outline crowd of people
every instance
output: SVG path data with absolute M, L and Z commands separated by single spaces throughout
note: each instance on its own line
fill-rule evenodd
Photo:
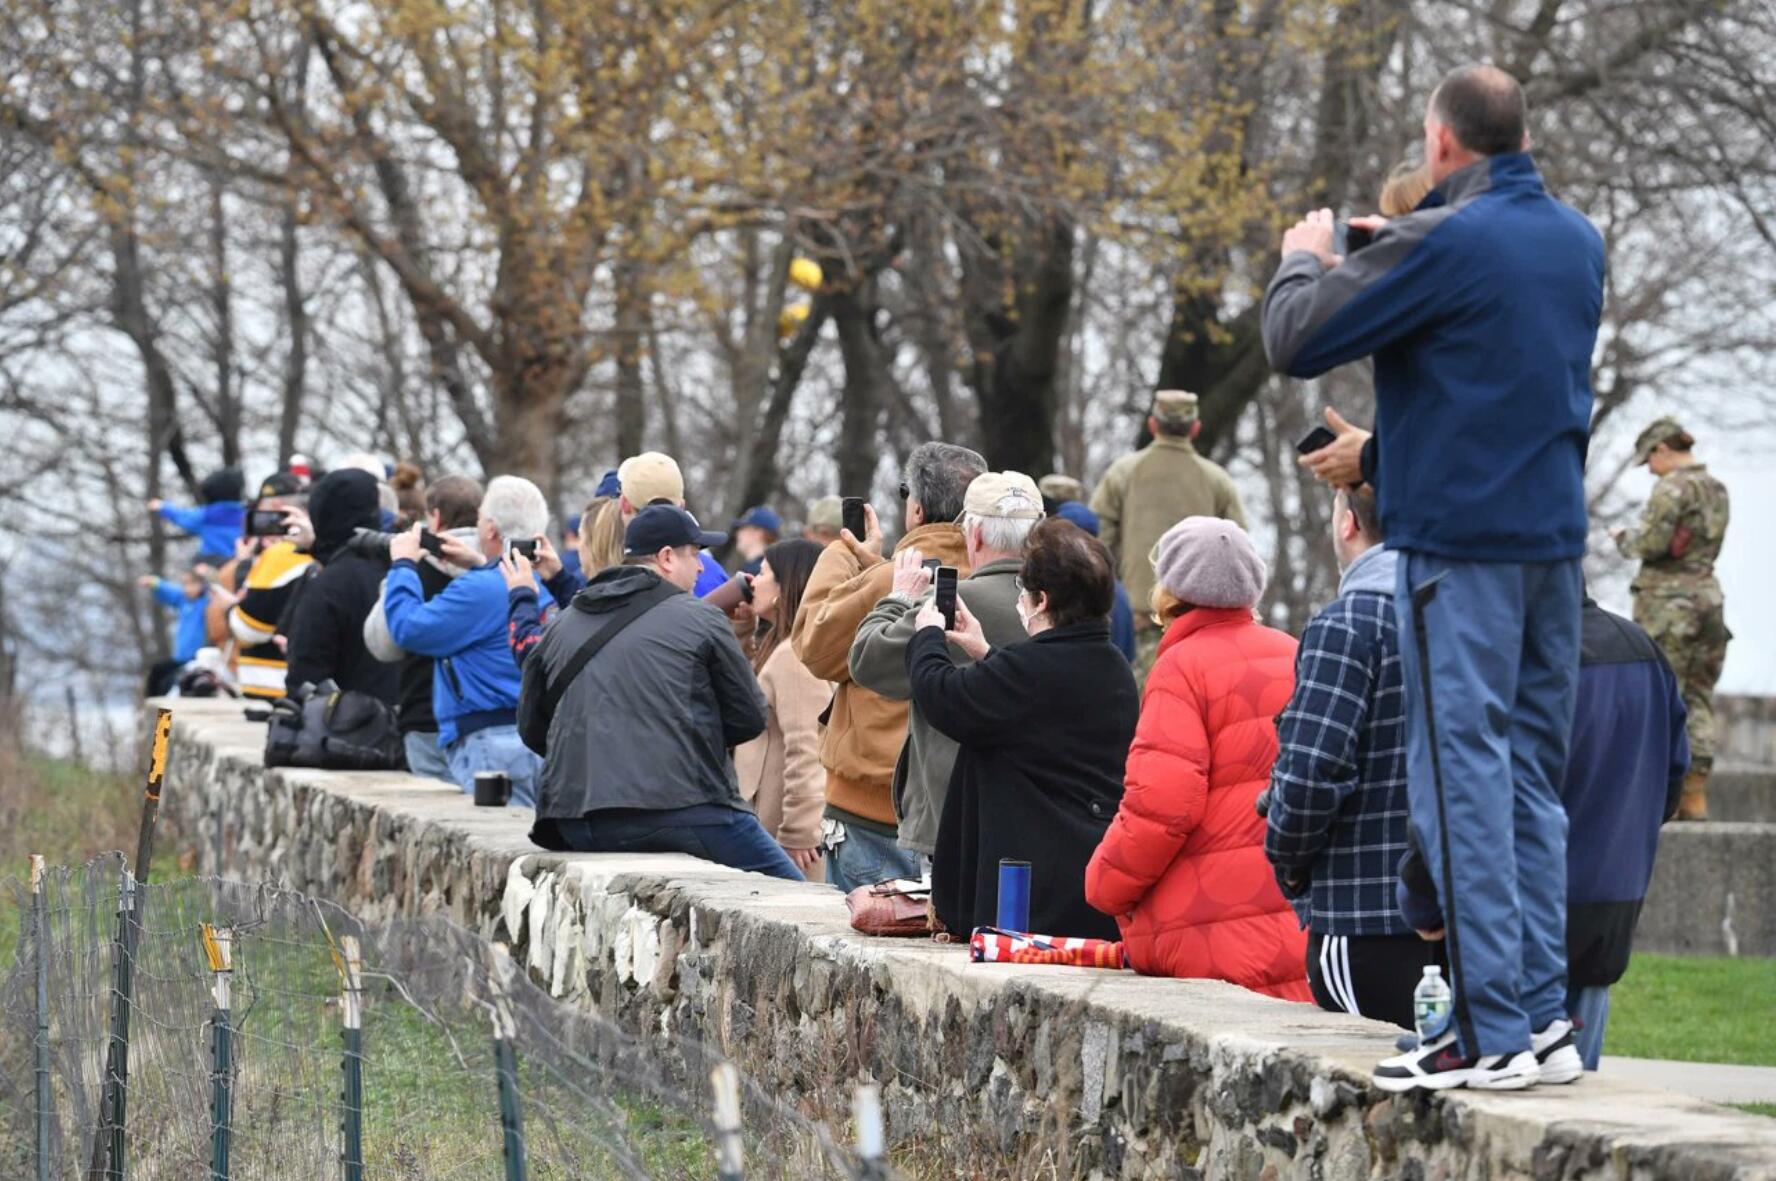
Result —
M 1197 450 L 1198 398 L 1175 389 L 1152 396 L 1146 446 L 1114 463 L 1090 495 L 1075 476 L 997 471 L 974 449 L 933 440 L 905 457 L 892 515 L 864 503 L 860 525 L 837 495 L 809 505 L 798 534 L 772 506 L 755 506 L 717 533 L 691 515 L 679 464 L 656 451 L 625 458 L 553 542 L 544 493 L 520 476 L 419 478 L 360 456 L 321 476 L 281 470 L 242 505 L 236 473 L 206 481 L 203 507 L 149 506 L 199 539 L 200 563 L 153 594 L 180 613 L 177 648 L 149 686 L 161 692 L 208 647 L 244 696 L 273 699 L 315 684 L 370 696 L 391 711 L 410 771 L 474 792 L 478 776 L 503 776 L 542 848 L 588 852 L 677 852 L 784 879 L 820 879 L 847 893 L 891 882 L 929 882 L 932 931 L 957 938 L 994 923 L 1001 861 L 1030 864 L 1029 930 L 1117 941 L 1138 973 L 1212 979 L 1413 1028 L 1413 989 L 1431 964 L 1450 977 L 1452 1020 L 1376 1068 L 1375 1082 L 1392 1090 L 1569 1082 L 1598 1061 L 1611 984 L 1624 972 L 1662 821 L 1702 815 L 1712 742 L 1708 702 L 1727 636 L 1712 568 L 1727 522 L 1726 497 L 1675 420 L 1655 421 L 1636 446 L 1660 482 L 1641 526 L 1617 539 L 1640 563 L 1634 624 L 1587 599 L 1579 566 L 1588 525 L 1582 483 L 1604 256 L 1596 230 L 1545 192 L 1527 151 L 1523 93 L 1500 70 L 1471 66 L 1448 77 L 1427 106 L 1424 165 L 1391 176 L 1377 218 L 1352 221 L 1372 241 L 1337 252 L 1332 214 L 1316 211 L 1290 230 L 1262 309 L 1264 347 L 1278 371 L 1304 377 L 1373 355 L 1378 427 L 1367 433 L 1328 410 L 1331 439 L 1301 460 L 1328 484 L 1340 587 L 1298 639 L 1261 622 L 1267 575 L 1231 477 Z

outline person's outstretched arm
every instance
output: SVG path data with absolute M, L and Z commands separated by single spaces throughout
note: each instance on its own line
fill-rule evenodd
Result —
M 1033 694 L 1060 691 L 1058 686 L 1031 685 L 1018 675 L 1018 662 L 1011 648 L 998 651 L 979 661 L 961 666 L 954 664 L 945 634 L 940 627 L 923 627 L 912 636 L 906 650 L 906 666 L 913 701 L 923 719 L 942 734 L 963 745 L 983 746 L 1002 743 L 1015 736 L 1030 708 Z

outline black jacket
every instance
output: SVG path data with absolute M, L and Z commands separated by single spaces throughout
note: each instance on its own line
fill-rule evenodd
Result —
M 673 593 L 633 621 L 591 660 L 565 689 L 553 714 L 546 705 L 549 687 L 575 655 L 634 596 L 660 586 L 660 576 L 648 567 L 626 566 L 602 570 L 557 616 L 525 659 L 517 719 L 524 744 L 545 758 L 533 839 L 551 848 L 548 820 L 578 818 L 606 809 L 668 809 L 714 803 L 746 811 L 728 751 L 764 731 L 767 720 L 766 700 L 725 616 L 715 607 L 688 594 Z
M 1124 767 L 1139 713 L 1139 698 L 1129 663 L 1112 644 L 1106 620 L 1047 630 L 1028 642 L 994 650 L 976 665 L 954 666 L 940 629 L 919 630 L 906 652 L 913 699 L 928 723 L 960 744 L 945 800 L 933 860 L 933 905 L 948 931 L 961 935 L 996 922 L 998 862 L 1006 857 L 1031 862 L 1030 930 L 1052 936 L 1120 938 L 1115 921 L 1087 904 L 1084 891 L 1085 869 L 1122 799 Z
M 434 662 L 431 657 L 409 653 L 398 663 L 398 726 L 400 733 L 435 733 L 439 727 L 433 707 Z M 449 586 L 451 575 L 434 562 L 422 561 L 416 564 L 423 596 L 427 601 Z
M 389 567 L 386 562 L 352 553 L 345 545 L 357 528 L 377 528 L 381 517 L 376 479 L 363 471 L 343 470 L 329 474 L 316 484 L 308 505 L 316 536 L 313 552 L 322 569 L 304 582 L 291 606 L 288 637 L 286 686 L 291 690 L 305 683 L 333 679 L 341 689 L 367 692 L 393 707 L 397 698 L 398 676 L 396 667 L 377 660 L 366 648 L 363 637 L 363 623 L 379 597 L 381 582 Z

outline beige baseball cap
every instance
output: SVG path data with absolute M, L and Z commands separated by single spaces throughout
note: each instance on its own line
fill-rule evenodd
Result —
M 1151 413 L 1157 419 L 1170 425 L 1183 426 L 1196 421 L 1198 417 L 1198 396 L 1192 392 L 1174 389 L 1156 391 L 1153 399 Z
M 682 472 L 673 458 L 661 452 L 645 452 L 624 460 L 619 466 L 618 477 L 621 493 L 633 509 L 639 509 L 657 500 L 664 499 L 675 505 L 681 505 L 685 496 Z
M 1078 501 L 1082 502 L 1086 499 L 1083 485 L 1078 479 L 1064 474 L 1053 473 L 1043 477 L 1037 484 L 1041 492 L 1046 498 L 1059 502 Z
M 811 528 L 828 528 L 836 531 L 843 527 L 843 506 L 841 497 L 834 495 L 820 498 L 811 503 L 808 508 L 806 524 Z
M 966 489 L 964 511 L 979 517 L 1026 520 L 1038 520 L 1044 515 L 1041 492 L 1030 476 L 1014 471 L 986 472 L 976 477 Z

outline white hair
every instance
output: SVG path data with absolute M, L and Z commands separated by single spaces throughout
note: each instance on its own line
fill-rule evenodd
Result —
M 507 475 L 495 477 L 487 486 L 480 511 L 492 521 L 504 541 L 528 540 L 545 532 L 549 520 L 548 505 L 540 489 L 532 482 L 521 477 Z
M 981 548 L 986 551 L 1008 554 L 1021 554 L 1029 534 L 1039 522 L 1039 519 L 1017 519 L 983 516 L 970 512 L 963 515 L 963 526 L 965 534 L 970 529 L 978 527 L 981 535 L 980 542 Z

